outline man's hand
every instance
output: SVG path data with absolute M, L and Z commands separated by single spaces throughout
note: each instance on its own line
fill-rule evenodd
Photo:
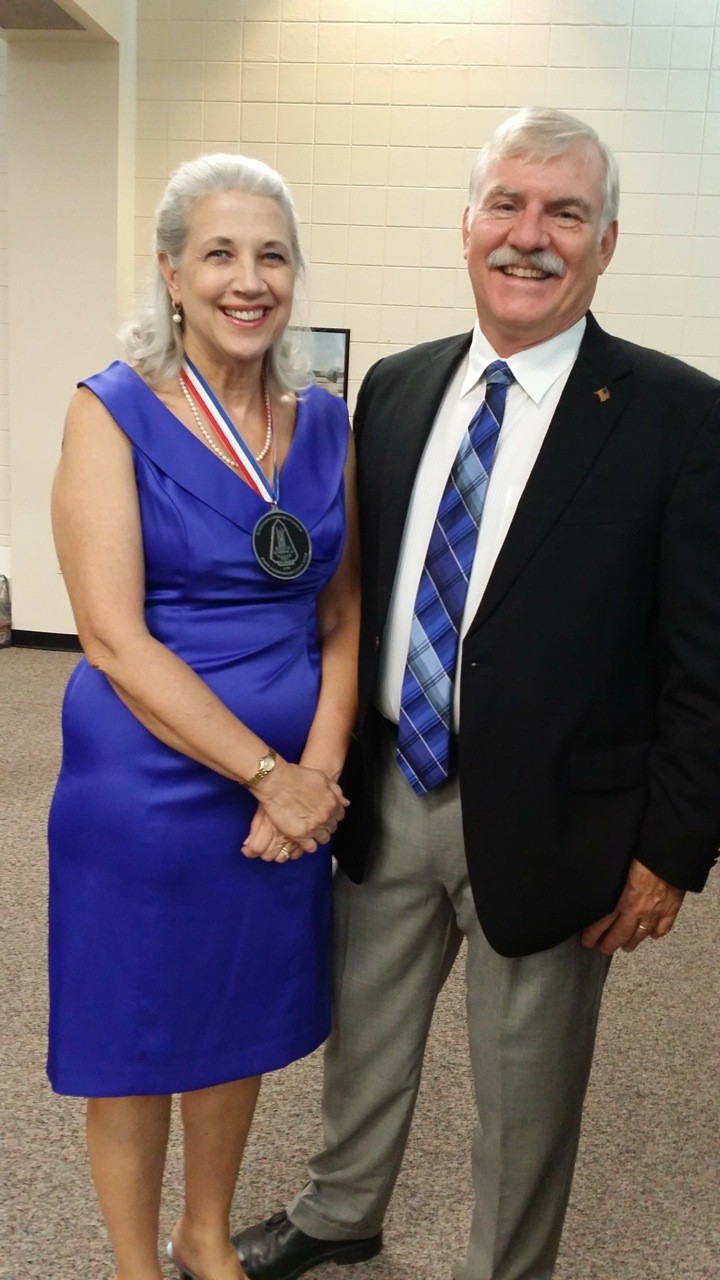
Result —
M 666 936 L 672 928 L 684 897 L 684 892 L 674 887 L 636 860 L 632 860 L 625 886 L 614 911 L 584 929 L 581 938 L 583 945 L 589 948 L 596 946 L 605 954 L 611 955 L 619 948 L 631 953 L 647 936 L 656 939 Z

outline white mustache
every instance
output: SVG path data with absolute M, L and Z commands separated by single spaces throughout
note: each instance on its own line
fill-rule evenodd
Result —
M 563 260 L 553 252 L 540 250 L 524 254 L 507 246 L 495 249 L 488 255 L 487 264 L 490 268 L 501 268 L 509 266 L 525 267 L 563 278 L 566 269 Z

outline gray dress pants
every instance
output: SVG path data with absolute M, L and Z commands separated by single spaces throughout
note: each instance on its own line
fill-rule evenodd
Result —
M 470 1051 L 478 1118 L 471 1151 L 475 1204 L 466 1258 L 454 1267 L 455 1280 L 551 1280 L 570 1189 L 602 991 L 609 962 L 601 953 L 584 949 L 576 936 L 551 950 L 520 958 L 502 958 L 490 948 L 480 928 L 470 889 L 463 844 L 458 782 L 451 781 L 424 797 L 417 798 L 394 761 L 394 734 L 389 732 L 379 767 L 382 826 L 372 848 L 365 882 L 357 887 L 341 872 L 336 875 L 333 954 L 334 1022 L 326 1050 L 323 1100 L 324 1148 L 309 1164 L 310 1182 L 288 1208 L 292 1223 L 315 1238 L 351 1240 L 378 1233 L 400 1169 L 420 1081 L 424 1050 L 437 995 L 455 961 L 463 936 L 467 939 L 467 1012 Z

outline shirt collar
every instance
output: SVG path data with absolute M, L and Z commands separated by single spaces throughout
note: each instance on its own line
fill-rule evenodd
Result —
M 541 343 L 521 351 L 507 358 L 507 363 L 515 379 L 537 405 L 555 380 L 570 368 L 576 358 L 586 326 L 586 320 L 584 316 L 570 328 Z M 465 373 L 460 390 L 461 398 L 478 385 L 488 364 L 499 359 L 476 320 Z

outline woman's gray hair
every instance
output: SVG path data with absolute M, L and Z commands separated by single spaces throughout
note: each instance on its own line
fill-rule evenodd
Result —
M 524 108 L 502 123 L 477 155 L 470 178 L 469 201 L 471 216 L 478 209 L 480 189 L 489 165 L 496 159 L 522 157 L 543 161 L 564 153 L 583 143 L 590 143 L 596 147 L 604 163 L 605 172 L 600 234 L 617 218 L 619 206 L 619 175 L 617 162 L 613 154 L 591 126 L 564 112 L 548 108 Z
M 125 323 L 120 332 L 127 358 L 151 384 L 159 386 L 174 379 L 182 366 L 183 350 L 179 325 L 172 322 L 173 309 L 167 286 L 159 267 L 157 253 L 164 252 L 173 268 L 179 265 L 187 238 L 191 211 L 196 202 L 212 194 L 238 190 L 267 196 L 275 200 L 288 224 L 292 266 L 296 279 L 304 277 L 306 267 L 299 241 L 296 211 L 289 190 L 279 174 L 263 162 L 240 155 L 217 153 L 202 156 L 181 165 L 173 172 L 156 210 L 154 243 L 155 259 L 144 302 L 136 314 Z M 300 390 L 311 382 L 308 355 L 286 330 L 277 338 L 265 355 L 264 368 L 269 384 L 280 394 Z

